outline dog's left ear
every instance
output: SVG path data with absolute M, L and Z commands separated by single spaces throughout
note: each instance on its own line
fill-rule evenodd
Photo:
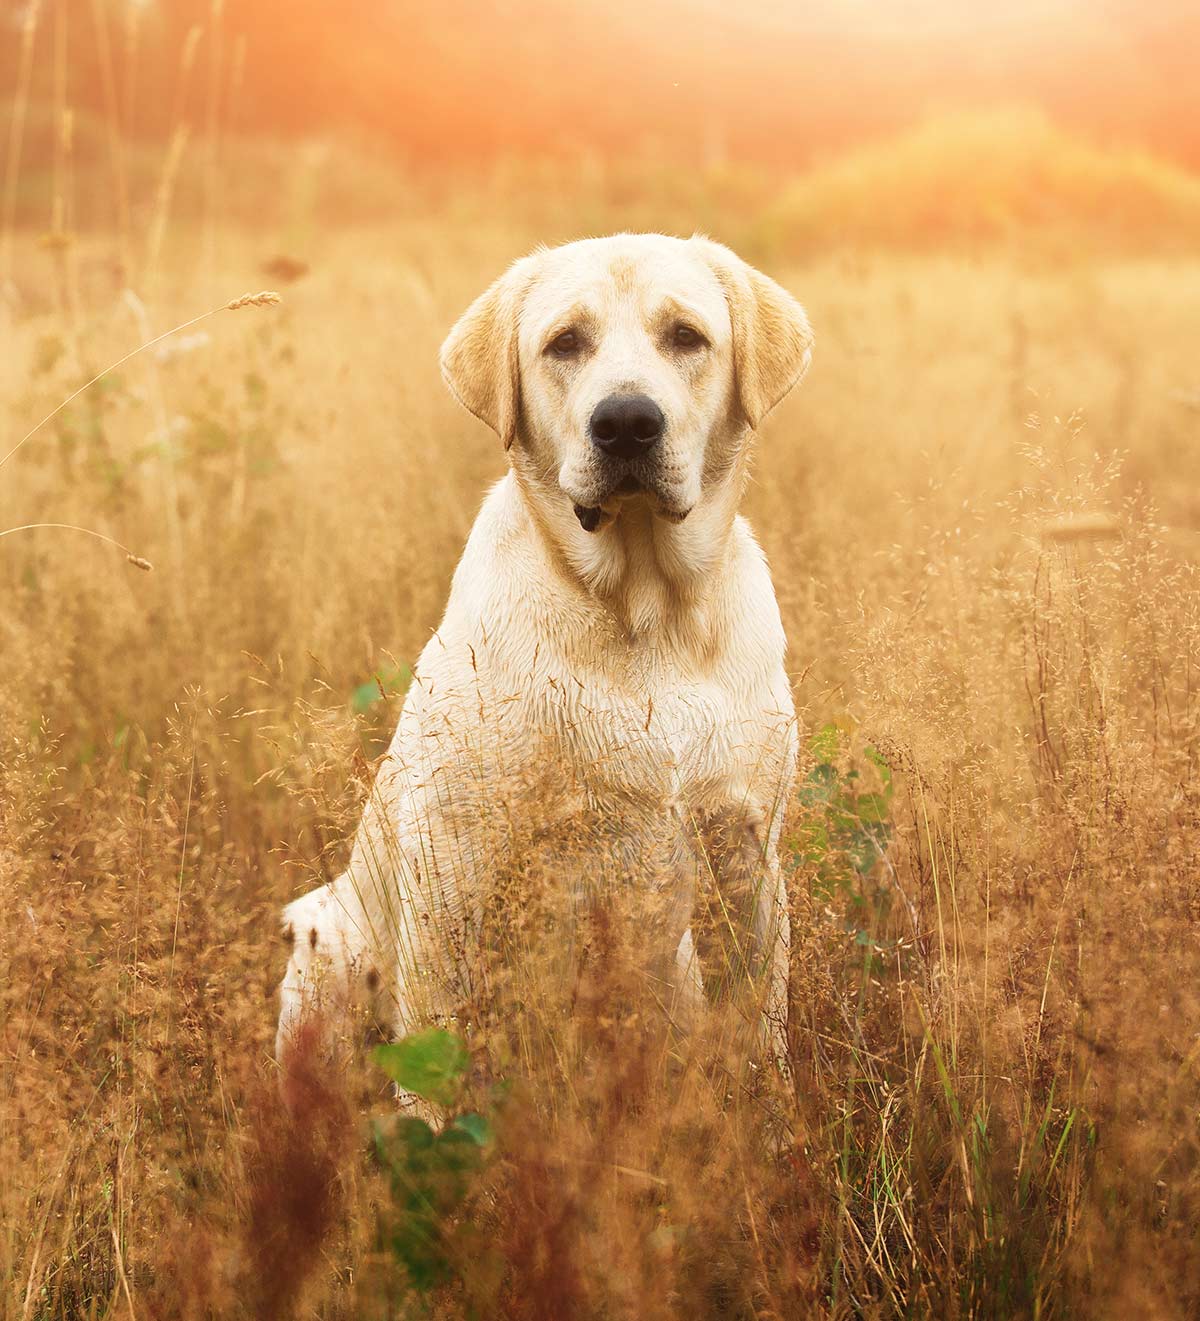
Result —
M 804 310 L 795 298 L 774 281 L 752 267 L 725 246 L 697 235 L 692 241 L 698 244 L 725 290 L 732 326 L 736 384 L 741 408 L 751 428 L 755 428 L 803 377 L 811 362 L 813 334 Z
M 516 263 L 473 302 L 452 328 L 440 350 L 440 365 L 444 381 L 459 402 L 498 433 L 508 450 L 515 436 L 520 406 L 517 336 L 521 300 L 530 278 L 528 257 Z

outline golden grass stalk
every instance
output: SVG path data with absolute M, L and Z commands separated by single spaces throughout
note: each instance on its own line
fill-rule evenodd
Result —
M 180 166 L 190 133 L 190 126 L 185 115 L 188 86 L 202 32 L 201 26 L 197 24 L 191 27 L 184 42 L 180 59 L 171 121 L 172 127 L 167 151 L 156 190 L 153 215 L 148 232 L 144 273 L 146 279 L 156 272 L 165 236 L 168 217 Z
M 15 101 L 9 128 L 7 158 L 4 184 L 3 217 L 3 231 L 0 240 L 0 282 L 7 284 L 11 278 L 12 240 L 16 206 L 16 194 L 32 70 L 32 54 L 41 0 L 30 0 L 22 26 Z
M 138 87 L 138 57 L 143 7 L 137 0 L 128 0 L 125 10 L 124 35 L 124 68 L 125 78 L 123 114 L 123 121 L 127 131 L 131 130 L 135 118 Z
M 222 311 L 233 311 L 250 306 L 266 306 L 279 304 L 282 300 L 278 293 L 270 291 L 260 291 L 243 295 L 186 321 L 141 344 L 111 364 L 82 385 L 31 428 L 0 460 L 0 467 L 4 466 L 31 438 L 75 399 L 105 376 L 136 356 L 173 335 L 190 328 Z
M 188 138 L 188 126 L 181 123 L 172 134 L 157 185 L 153 218 L 150 225 L 145 266 L 145 275 L 147 280 L 157 268 L 164 240 L 172 196 Z
M 224 8 L 223 0 L 212 0 L 209 27 L 210 38 L 206 116 L 206 143 L 204 167 L 203 218 L 204 269 L 211 273 L 215 258 L 216 246 L 215 228 L 217 216 L 220 179 L 220 116 L 223 75 L 223 54 L 222 31 Z
M 0 468 L 41 429 L 77 397 L 110 372 L 157 343 L 222 311 L 240 310 L 245 307 L 278 305 L 282 300 L 280 295 L 272 291 L 262 291 L 243 295 L 172 328 L 138 346 L 83 384 L 29 430 L 0 460 Z M 21 532 L 44 528 L 76 531 L 113 545 L 125 553 L 128 563 L 149 572 L 153 566 L 147 559 L 136 554 L 125 545 L 110 536 L 76 524 L 53 522 L 39 522 L 26 524 L 0 531 L 0 538 Z
M 187 82 L 195 62 L 197 50 L 203 34 L 203 26 L 197 22 L 190 28 L 184 41 L 180 59 L 180 71 L 172 122 L 178 125 L 182 116 L 186 100 Z
M 144 571 L 152 571 L 153 565 L 149 560 L 137 555 L 121 542 L 110 536 L 79 525 L 59 522 L 37 522 L 21 525 L 0 531 L 0 538 L 20 532 L 45 528 L 75 531 L 98 539 L 114 546 L 125 553 L 128 563 Z
M 125 271 L 129 269 L 128 252 L 131 224 L 124 140 L 120 120 L 119 99 L 106 12 L 99 0 L 93 0 L 92 7 L 93 24 L 104 105 L 110 165 L 113 182 L 116 208 L 116 225 Z

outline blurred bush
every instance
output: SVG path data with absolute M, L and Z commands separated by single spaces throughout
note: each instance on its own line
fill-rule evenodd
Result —
M 798 251 L 838 240 L 854 244 L 932 248 L 953 242 L 1011 240 L 1025 245 L 1079 243 L 1126 249 L 1195 247 L 1200 233 L 1200 176 L 1133 149 L 1105 150 L 1068 133 L 1031 109 L 1002 110 L 933 118 L 894 138 L 860 147 L 813 170 L 787 186 L 762 217 L 762 237 L 770 244 Z

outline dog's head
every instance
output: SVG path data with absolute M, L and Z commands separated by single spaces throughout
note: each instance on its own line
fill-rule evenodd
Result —
M 519 464 L 532 479 L 571 503 L 583 529 L 594 532 L 631 500 L 648 501 L 656 514 L 678 523 L 733 469 L 745 437 L 804 374 L 810 360 L 812 336 L 804 310 L 786 291 L 719 244 L 697 237 L 685 240 L 656 235 L 621 235 L 542 250 L 518 262 L 473 303 L 449 334 L 441 353 L 443 375 L 458 400 L 499 433 L 507 448 L 517 441 Z

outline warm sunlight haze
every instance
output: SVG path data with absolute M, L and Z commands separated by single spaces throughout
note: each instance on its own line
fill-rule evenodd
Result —
M 203 1318 L 783 1321 L 924 1318 L 1186 1321 L 1200 1314 L 1200 17 L 1193 0 L 829 1 L 473 0 L 3 0 L 0 40 L 0 1321 Z M 701 241 L 546 247 L 626 232 Z

